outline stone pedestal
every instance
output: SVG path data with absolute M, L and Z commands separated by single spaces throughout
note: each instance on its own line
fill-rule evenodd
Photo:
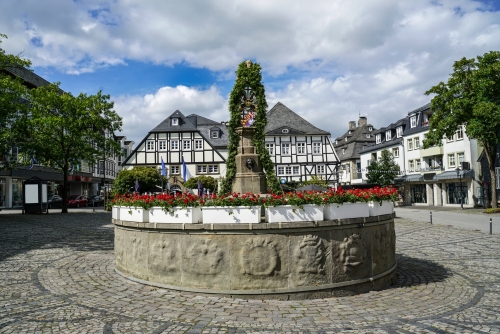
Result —
M 249 127 L 240 127 L 235 130 L 240 138 L 238 152 L 235 158 L 236 168 L 236 176 L 232 188 L 233 192 L 246 193 L 246 192 L 255 193 L 266 193 L 267 191 L 266 179 L 262 164 L 259 156 L 256 152 L 255 148 L 252 143 L 252 139 L 256 129 Z

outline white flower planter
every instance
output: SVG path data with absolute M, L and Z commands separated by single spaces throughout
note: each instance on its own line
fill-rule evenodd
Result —
M 186 224 L 201 223 L 202 219 L 202 215 L 201 208 L 197 207 L 190 207 L 186 208 L 178 207 L 173 208 L 168 212 L 164 211 L 161 207 L 152 207 L 149 211 L 149 223 L 173 223 Z
M 394 211 L 394 203 L 391 201 L 382 201 L 381 203 L 379 202 L 368 202 L 369 214 L 371 216 L 376 216 L 388 214 L 392 214 Z
M 142 208 L 128 207 L 119 207 L 120 209 L 119 216 L 121 221 L 129 221 L 141 223 L 145 223 L 149 222 L 149 210 L 146 210 Z
M 120 208 L 122 207 L 118 206 L 113 206 L 112 209 L 112 218 L 118 220 L 120 220 Z
M 369 217 L 369 213 L 368 204 L 360 202 L 355 203 L 351 203 L 345 202 L 347 203 L 340 204 L 336 203 L 330 204 L 325 205 L 324 212 L 324 216 L 325 220 L 343 219 L 363 217 Z
M 217 224 L 238 223 L 255 224 L 260 223 L 260 218 L 261 206 L 247 207 L 238 206 L 238 207 L 202 207 L 203 224 Z
M 303 209 L 297 206 L 288 205 L 273 207 L 266 207 L 265 212 L 266 222 L 270 223 L 283 222 L 291 222 L 314 221 L 323 221 L 324 217 L 323 211 L 324 207 L 323 205 L 318 206 L 314 204 L 307 204 L 303 205 Z

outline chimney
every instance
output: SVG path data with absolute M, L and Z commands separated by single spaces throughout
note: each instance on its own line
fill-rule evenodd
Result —
M 354 121 L 350 121 L 349 124 L 349 130 L 357 129 L 356 128 L 356 122 Z
M 367 118 L 364 116 L 360 116 L 358 122 L 358 126 L 360 127 L 366 125 L 367 125 Z

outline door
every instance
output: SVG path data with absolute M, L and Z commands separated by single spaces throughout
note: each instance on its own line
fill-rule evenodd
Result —
M 6 184 L 5 179 L 0 179 L 0 208 L 5 207 L 6 205 L 5 201 L 6 197 Z

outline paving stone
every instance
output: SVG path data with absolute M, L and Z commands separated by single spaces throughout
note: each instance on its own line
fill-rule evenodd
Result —
M 114 236 L 110 213 L 94 213 L 34 215 L 0 215 L 0 333 L 341 333 L 499 333 L 500 323 L 500 236 L 396 218 L 397 252 L 398 267 L 396 281 L 390 288 L 356 296 L 297 301 L 245 300 L 167 290 L 131 282 L 115 272 L 113 246 Z

